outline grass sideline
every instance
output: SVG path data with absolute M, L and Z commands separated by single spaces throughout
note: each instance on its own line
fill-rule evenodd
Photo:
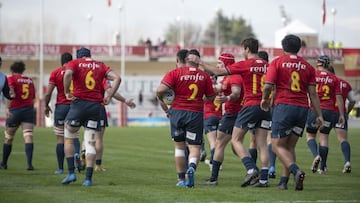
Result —
M 176 187 L 177 177 L 173 157 L 173 144 L 169 136 L 169 128 L 149 128 L 145 127 L 133 128 L 121 128 L 109 127 L 106 132 L 104 140 L 105 146 L 103 164 L 107 171 L 93 174 L 93 187 L 85 187 L 81 186 L 84 179 L 84 173 L 77 174 L 77 182 L 64 186 L 59 183 L 66 175 L 54 175 L 57 166 L 55 154 L 56 141 L 52 128 L 35 128 L 34 139 L 34 171 L 26 171 L 26 165 L 23 140 L 19 129 L 14 141 L 12 153 L 9 159 L 7 170 L 0 170 L 0 203 L 25 202 L 33 202 L 40 203 L 45 202 L 62 203 L 77 202 L 195 202 L 360 202 L 359 188 L 360 184 L 360 129 L 349 129 L 349 138 L 352 149 L 352 174 L 342 174 L 343 162 L 343 156 L 333 131 L 330 136 L 330 147 L 328 163 L 329 172 L 325 175 L 313 174 L 310 170 L 310 166 L 313 159 L 307 145 L 304 137 L 298 141 L 297 152 L 298 164 L 306 173 L 304 184 L 304 191 L 294 191 L 293 186 L 293 177 L 289 182 L 289 190 L 280 191 L 275 187 L 279 180 L 281 162 L 277 160 L 276 168 L 278 173 L 276 179 L 270 179 L 270 188 L 241 188 L 240 186 L 245 174 L 245 169 L 240 160 L 233 155 L 229 146 L 226 149 L 223 169 L 220 173 L 218 186 L 203 186 L 196 184 L 210 177 L 210 172 L 207 165 L 200 163 L 195 177 L 195 188 L 191 189 Z

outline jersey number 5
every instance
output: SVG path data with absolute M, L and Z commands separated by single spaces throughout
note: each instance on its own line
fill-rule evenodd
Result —
M 25 100 L 29 97 L 29 84 L 22 84 L 22 93 L 21 97 L 24 101 Z

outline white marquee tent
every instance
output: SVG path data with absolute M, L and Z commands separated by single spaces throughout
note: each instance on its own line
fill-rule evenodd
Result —
M 275 47 L 277 48 L 281 48 L 281 41 L 286 35 L 290 34 L 294 34 L 300 37 L 307 47 L 317 47 L 318 45 L 318 32 L 315 30 L 306 25 L 299 20 L 293 20 L 293 21 L 289 23 L 286 27 L 280 29 L 275 32 Z

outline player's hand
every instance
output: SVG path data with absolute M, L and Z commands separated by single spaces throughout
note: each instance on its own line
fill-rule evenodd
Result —
M 219 103 L 219 104 L 227 102 L 228 100 L 227 96 L 223 95 L 219 95 L 215 97 L 215 102 Z
M 270 100 L 268 99 L 262 99 L 260 104 L 260 108 L 264 111 L 269 111 L 270 109 Z
M 128 99 L 130 100 L 125 100 L 125 104 L 131 108 L 132 109 L 133 109 L 137 106 L 136 105 L 133 101 L 135 99 Z
M 9 94 L 12 99 L 14 99 L 16 96 L 15 92 L 13 88 L 10 88 Z
M 76 97 L 75 97 L 70 93 L 65 93 L 66 99 L 72 101 L 76 99 Z
M 316 118 L 316 125 L 320 128 L 318 129 L 322 129 L 324 126 L 324 120 L 322 116 L 320 116 Z
M 344 126 L 345 124 L 345 120 L 344 116 L 340 116 L 337 124 L 340 126 Z
M 51 115 L 49 114 L 53 112 L 52 111 L 50 107 L 48 106 L 46 106 L 45 109 L 45 116 L 48 117 Z
M 13 116 L 13 115 L 8 108 L 7 110 L 6 108 L 6 118 L 12 118 Z
M 166 112 L 165 110 L 166 117 L 169 118 L 170 118 L 171 115 L 168 109 Z
M 106 105 L 108 105 L 111 101 L 112 97 L 108 96 L 106 96 L 103 100 L 103 104 Z

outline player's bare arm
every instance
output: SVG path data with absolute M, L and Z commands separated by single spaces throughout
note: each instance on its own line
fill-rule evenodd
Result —
M 51 83 L 49 83 L 47 87 L 46 92 L 44 98 L 45 106 L 45 110 L 44 110 L 46 118 L 47 117 L 49 117 L 49 114 L 52 113 L 52 110 L 49 105 L 51 98 L 52 93 L 55 88 L 55 84 Z
M 12 117 L 12 113 L 9 111 L 9 107 L 11 102 L 11 100 L 5 99 L 5 108 L 6 118 L 11 118 Z
M 115 99 L 126 104 L 128 106 L 133 109 L 134 107 L 135 109 L 136 105 L 134 102 L 134 99 L 127 99 L 120 94 L 121 93 L 116 92 L 113 97 Z M 107 90 L 108 92 L 108 89 Z
M 10 96 L 12 99 L 16 97 L 16 96 L 15 92 L 13 88 L 10 88 L 9 92 Z
M 265 111 L 269 111 L 270 109 L 271 102 L 270 97 L 271 92 L 273 88 L 273 84 L 267 83 L 265 83 L 263 88 L 262 99 L 260 105 L 261 109 Z
M 117 91 L 119 87 L 121 82 L 121 78 L 116 72 L 112 71 L 111 71 L 107 73 L 106 78 L 112 82 L 111 88 L 108 89 L 108 94 L 104 99 L 104 103 L 106 106 L 110 102 L 112 97 L 114 96 Z
M 71 81 L 73 76 L 71 75 L 73 75 L 73 71 L 69 69 L 66 69 L 64 75 L 64 80 L 63 78 L 64 84 L 64 93 L 67 99 L 71 101 L 75 99 L 75 97 L 71 94 L 70 87 Z
M 200 60 L 199 65 L 204 69 L 213 73 L 214 74 L 219 76 L 228 75 L 228 73 L 226 69 L 226 68 L 223 67 L 219 68 L 215 67 L 217 66 L 213 66 Z
M 344 107 L 344 105 L 345 105 L 341 94 L 337 94 L 336 96 L 336 100 L 338 105 L 339 112 L 340 116 L 339 114 L 338 124 L 343 126 L 344 125 L 345 125 Z
M 168 116 L 169 110 L 167 104 L 166 105 L 163 99 L 164 95 L 170 88 L 164 84 L 160 84 L 157 89 L 156 91 L 156 95 L 159 102 L 160 106 L 167 116 Z
M 216 96 L 215 101 L 219 103 L 225 103 L 225 102 L 237 100 L 240 96 L 241 91 L 241 87 L 240 87 L 237 85 L 232 85 L 231 88 L 231 94 L 227 96 L 221 95 Z
M 317 118 L 316 120 L 319 127 L 320 128 L 322 128 L 324 124 L 324 121 L 320 107 L 320 102 L 317 92 L 316 94 L 316 90 L 315 85 L 309 85 L 308 88 L 308 93 L 312 104 L 315 112 L 316 112 L 317 116 Z
M 354 90 L 351 90 L 348 94 L 347 98 L 349 101 L 347 108 L 347 113 L 350 113 L 354 107 L 356 103 L 356 98 Z

